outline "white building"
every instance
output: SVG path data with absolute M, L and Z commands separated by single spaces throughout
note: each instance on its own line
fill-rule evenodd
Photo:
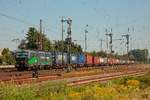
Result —
M 2 54 L 3 49 L 0 49 L 0 57 Z

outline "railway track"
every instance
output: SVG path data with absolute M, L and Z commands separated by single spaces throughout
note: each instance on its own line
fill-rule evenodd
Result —
M 100 80 L 100 82 L 114 79 L 127 76 L 140 76 L 145 74 L 145 72 L 143 71 L 138 72 L 136 71 L 131 71 L 127 73 L 115 73 L 103 75 L 98 75 L 87 78 L 83 79 L 85 78 L 81 79 L 79 79 L 75 80 L 77 79 L 71 81 L 66 85 L 70 86 L 78 86 L 84 84 L 86 84 L 94 82 L 99 82 Z
M 83 84 L 87 84 L 93 82 L 104 81 L 125 76 L 133 76 L 142 75 L 146 73 L 146 71 L 144 70 L 132 68 L 127 68 L 129 69 L 124 68 L 127 70 L 121 69 L 123 70 L 119 69 L 118 71 L 114 70 L 116 71 L 110 71 L 94 74 L 90 74 L 72 75 L 66 76 L 60 75 L 60 76 L 56 74 L 44 74 L 38 75 L 40 76 L 36 79 L 37 78 L 32 78 L 31 75 L 27 77 L 28 76 L 20 77 L 14 77 L 10 79 L 11 78 L 7 79 L 5 77 L 5 80 L 0 80 L 7 83 L 8 83 L 12 82 L 18 85 L 33 83 L 33 82 L 36 83 L 40 83 L 40 84 L 45 81 L 66 81 L 68 84 L 68 86 L 75 86 Z
M 0 80 L 3 81 L 7 81 L 11 79 L 11 80 L 14 79 L 18 79 L 25 78 L 23 79 L 28 78 L 32 78 L 32 71 L 26 71 L 20 72 L 17 71 L 13 72 L 0 72 Z M 135 70 L 135 68 L 134 68 L 130 66 L 131 67 L 123 65 L 119 67 L 113 67 L 109 68 L 111 67 L 106 67 L 106 66 L 102 68 L 103 67 L 91 67 L 83 68 L 79 68 L 75 71 L 80 72 L 82 72 L 98 70 L 103 70 L 100 72 L 105 72 L 103 73 L 108 72 L 106 73 L 113 72 L 121 71 L 130 70 Z M 66 73 L 66 71 L 61 69 L 55 69 L 51 70 L 39 70 L 38 72 L 40 77 L 41 76 L 60 76 L 65 73 Z M 73 74 L 72 76 L 74 76 Z

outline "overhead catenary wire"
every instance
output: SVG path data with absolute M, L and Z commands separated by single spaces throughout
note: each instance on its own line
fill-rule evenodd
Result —
M 26 25 L 34 27 L 39 28 L 39 26 L 27 21 L 13 16 L 0 12 L 0 16 L 7 18 L 7 19 L 15 21 Z M 44 27 L 44 30 L 45 28 L 46 32 L 51 33 L 61 33 L 58 31 L 56 31 L 60 29 L 55 30 L 54 31 L 54 26 L 53 29 L 51 28 Z M 51 25 L 50 27 L 52 27 Z M 56 29 L 56 28 L 55 27 L 55 29 Z
M 8 19 L 16 21 L 30 26 L 39 27 L 39 26 L 24 20 L 20 19 L 16 17 L 5 14 L 1 12 L 0 11 L 0 16 L 4 17 Z M 56 33 L 58 33 L 58 31 L 53 30 L 55 29 L 46 28 L 46 30 Z M 52 27 L 51 25 L 50 27 Z M 54 28 L 54 27 L 53 26 L 53 28 Z
M 36 25 L 35 25 L 26 21 L 13 16 L 8 15 L 0 12 L 0 16 L 2 16 L 11 20 L 12 20 L 25 24 L 34 26 L 38 26 Z

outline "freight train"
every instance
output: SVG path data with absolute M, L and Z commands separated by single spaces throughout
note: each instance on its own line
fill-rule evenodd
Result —
M 71 68 L 75 68 L 89 66 L 97 66 L 114 65 L 132 64 L 135 62 L 134 61 L 128 60 L 121 60 L 113 58 L 103 58 L 99 56 L 93 56 L 89 54 L 81 53 L 77 53 L 55 52 L 46 52 L 42 51 L 26 50 L 17 50 L 15 54 L 16 63 L 15 67 L 19 70 L 30 70 L 36 67 L 36 68 L 41 69 L 54 69 L 67 68 L 69 64 L 69 66 L 73 67 Z

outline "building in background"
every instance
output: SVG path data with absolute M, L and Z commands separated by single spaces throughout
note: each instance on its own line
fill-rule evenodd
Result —
M 0 48 L 0 57 L 2 55 L 3 49 Z

